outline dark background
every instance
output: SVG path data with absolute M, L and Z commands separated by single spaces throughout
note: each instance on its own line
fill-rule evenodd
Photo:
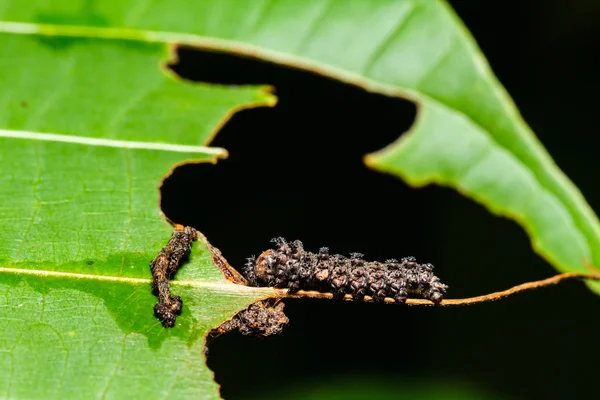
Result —
M 163 186 L 163 209 L 170 219 L 199 228 L 235 267 L 243 265 L 245 258 L 269 248 L 273 236 L 301 239 L 309 250 L 327 246 L 337 253 L 361 252 L 374 261 L 411 255 L 436 265 L 436 273 L 450 286 L 449 297 L 465 297 L 500 290 L 525 281 L 541 279 L 556 272 L 532 251 L 528 237 L 515 222 L 492 216 L 484 208 L 452 191 L 434 186 L 416 190 L 395 178 L 365 168 L 361 156 L 386 146 L 411 126 L 416 108 L 407 101 L 380 96 L 315 75 L 253 60 L 183 49 L 174 71 L 189 79 L 230 84 L 264 83 L 274 85 L 279 101 L 277 107 L 240 111 L 222 130 L 211 145 L 228 148 L 231 157 L 214 165 L 191 165 L 178 168 Z M 505 399 L 557 399 L 595 397 L 600 347 L 597 343 L 599 299 L 580 282 L 567 282 L 558 286 L 525 293 L 494 303 L 447 309 L 415 308 L 318 300 L 286 300 L 286 311 L 291 323 L 282 336 L 259 340 L 231 334 L 216 339 L 207 358 L 226 399 L 258 397 L 284 389 L 330 381 L 376 376 L 383 381 L 442 380 L 461 383 Z M 562 169 L 582 191 L 594 209 L 600 208 L 597 95 L 600 91 L 597 56 L 600 49 L 600 4 L 595 0 L 492 1 L 464 0 L 451 3 L 480 45 L 495 72 L 514 99 L 525 118 Z

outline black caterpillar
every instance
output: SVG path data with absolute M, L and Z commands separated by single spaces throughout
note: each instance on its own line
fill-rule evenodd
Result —
M 361 253 L 351 253 L 349 258 L 339 255 L 329 255 L 329 248 L 323 247 L 317 254 L 304 250 L 302 242 L 297 240 L 289 243 L 282 237 L 271 240 L 277 245 L 277 249 L 271 249 L 264 252 L 257 258 L 249 258 L 243 272 L 251 286 L 265 286 L 289 289 L 290 294 L 302 290 L 313 290 L 333 293 L 334 298 L 342 298 L 346 295 L 351 295 L 354 300 L 361 300 L 368 295 L 375 301 L 383 301 L 386 297 L 394 299 L 398 303 L 404 303 L 409 296 L 415 296 L 427 299 L 437 304 L 441 302 L 448 286 L 442 283 L 433 273 L 433 266 L 429 264 L 420 264 L 412 257 L 407 257 L 400 260 L 391 259 L 383 263 L 371 261 L 365 261 Z

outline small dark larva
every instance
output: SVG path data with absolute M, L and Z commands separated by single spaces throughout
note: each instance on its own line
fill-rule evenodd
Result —
M 251 336 L 256 338 L 267 337 L 281 334 L 289 322 L 288 317 L 283 313 L 284 303 L 279 299 L 267 299 L 257 301 L 251 304 L 245 309 L 237 313 L 230 319 L 224 322 L 217 327 L 209 331 L 206 342 L 208 344 L 215 338 L 225 333 L 237 331 L 243 335 Z M 204 350 L 205 355 L 209 355 L 209 349 L 205 345 Z
M 264 301 L 257 301 L 238 313 L 231 319 L 221 324 L 213 334 L 213 336 L 232 331 L 238 331 L 244 335 L 259 337 L 263 337 L 280 334 L 289 321 L 283 311 L 284 307 L 284 303 L 278 300 L 274 302 L 266 300 Z
M 250 258 L 245 266 L 243 273 L 251 286 L 265 286 L 288 289 L 292 293 L 302 290 L 315 290 L 321 292 L 332 292 L 335 298 L 342 298 L 347 294 L 360 301 L 366 296 L 372 297 L 374 301 L 383 301 L 386 297 L 394 299 L 398 303 L 404 303 L 408 297 L 419 297 L 427 299 L 437 304 L 441 302 L 448 286 L 442 283 L 433 273 L 433 266 L 429 264 L 420 264 L 412 257 L 407 257 L 400 260 L 391 259 L 384 262 L 365 261 L 360 253 L 352 253 L 349 258 L 339 255 L 330 255 L 328 248 L 321 248 L 317 254 L 304 250 L 302 243 L 298 240 L 288 243 L 282 238 L 272 239 L 278 248 L 265 251 L 257 258 Z
M 182 260 L 190 254 L 192 242 L 198 239 L 198 233 L 194 228 L 178 226 L 167 244 L 159 253 L 151 263 L 150 267 L 153 277 L 153 294 L 158 297 L 158 301 L 154 308 L 155 315 L 161 322 L 164 327 L 174 327 L 177 316 L 181 313 L 182 305 L 182 300 L 179 296 L 171 294 L 169 286 L 169 281 L 178 269 Z

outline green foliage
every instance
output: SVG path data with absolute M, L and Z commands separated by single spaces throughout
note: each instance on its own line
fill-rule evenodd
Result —
M 179 275 L 175 290 L 184 300 L 184 311 L 175 329 L 163 330 L 153 316 L 148 263 L 167 240 L 171 230 L 160 213 L 157 185 L 176 163 L 210 161 L 226 154 L 224 149 L 203 147 L 234 109 L 275 104 L 263 86 L 230 87 L 182 82 L 163 67 L 170 61 L 169 44 L 180 43 L 243 54 L 314 71 L 366 89 L 413 100 L 420 106 L 416 126 L 396 143 L 366 158 L 369 166 L 396 174 L 416 186 L 435 183 L 451 186 L 487 206 L 493 212 L 513 218 L 529 232 L 535 249 L 561 271 L 584 271 L 583 257 L 600 265 L 600 230 L 597 218 L 568 179 L 558 169 L 521 118 L 467 32 L 446 4 L 440 1 L 359 1 L 285 0 L 253 2 L 231 0 L 150 2 L 126 1 L 53 0 L 25 6 L 18 0 L 0 3 L 0 47 L 4 55 L 0 63 L 0 199 L 0 289 L 3 293 L 0 367 L 7 372 L 0 377 L 0 391 L 12 398 L 86 397 L 217 398 L 217 387 L 204 363 L 203 337 L 207 330 L 270 291 L 248 289 L 227 283 L 213 266 L 203 245 L 196 245 L 190 262 Z

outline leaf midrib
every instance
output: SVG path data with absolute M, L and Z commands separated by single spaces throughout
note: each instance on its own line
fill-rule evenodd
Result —
M 40 277 L 47 277 L 62 278 L 80 280 L 91 280 L 144 285 L 148 285 L 152 283 L 152 279 L 142 278 L 122 277 L 106 275 L 87 274 L 57 271 L 28 269 L 5 267 L 0 267 L 0 274 L 26 275 Z M 253 287 L 236 284 L 226 281 L 180 280 L 173 280 L 170 284 L 177 286 L 193 287 L 199 289 L 210 289 L 216 291 L 234 293 L 243 293 L 270 296 L 275 295 L 275 290 L 271 288 L 261 287 Z
M 4 138 L 46 141 L 67 143 L 91 146 L 110 147 L 128 149 L 153 150 L 172 152 L 209 154 L 221 157 L 227 157 L 227 152 L 224 148 L 216 147 L 176 144 L 160 142 L 131 141 L 125 140 L 100 138 L 84 136 L 60 134 L 43 132 L 3 129 L 0 129 L 0 138 Z

